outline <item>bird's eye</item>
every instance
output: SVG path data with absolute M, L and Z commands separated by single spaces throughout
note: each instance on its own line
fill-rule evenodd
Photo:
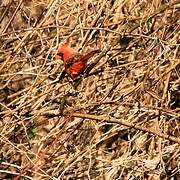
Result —
M 58 53 L 57 54 L 57 55 L 62 57 L 63 59 L 64 54 L 60 52 Z

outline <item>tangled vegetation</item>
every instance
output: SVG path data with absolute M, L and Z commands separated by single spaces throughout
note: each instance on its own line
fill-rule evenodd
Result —
M 0 0 L 0 7 L 0 151 L 0 179 L 36 179 L 70 180 L 81 179 L 98 180 L 129 179 L 145 179 L 149 180 L 176 179 L 180 178 L 180 32 L 180 1 L 170 0 L 155 0 L 151 1 L 125 0 L 47 0 L 40 1 L 34 0 Z M 62 42 L 69 38 L 71 46 L 83 54 L 94 49 L 100 49 L 101 53 L 95 56 L 89 61 L 88 68 L 78 80 L 73 81 L 64 72 L 63 61 L 55 59 L 56 52 Z

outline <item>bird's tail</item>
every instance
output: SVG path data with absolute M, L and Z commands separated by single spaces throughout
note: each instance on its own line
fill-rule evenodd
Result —
M 89 59 L 97 53 L 102 52 L 98 49 L 96 50 L 94 50 L 90 52 L 83 56 L 83 61 L 87 62 Z

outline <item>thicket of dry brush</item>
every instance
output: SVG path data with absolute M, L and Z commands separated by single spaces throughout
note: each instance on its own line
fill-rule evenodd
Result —
M 0 179 L 125 179 L 146 179 L 151 180 L 175 178 L 180 178 L 180 82 L 180 1 L 168 0 L 139 1 L 135 0 L 85 0 L 81 1 L 53 0 L 40 1 L 34 0 L 30 1 L 22 0 L 1 0 L 0 11 L 0 153 Z M 88 72 L 76 82 L 72 82 L 68 76 L 62 77 L 63 64 L 60 60 L 55 60 L 54 56 L 59 44 L 70 37 L 71 45 L 82 53 L 86 53 L 90 50 L 99 48 L 103 51 L 90 61 Z

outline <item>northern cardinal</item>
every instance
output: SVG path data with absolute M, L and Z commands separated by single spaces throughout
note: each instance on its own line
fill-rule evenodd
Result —
M 72 80 L 75 80 L 79 75 L 83 73 L 87 66 L 87 61 L 95 54 L 100 52 L 100 50 L 94 50 L 90 52 L 85 55 L 83 55 L 71 48 L 68 43 L 64 43 L 58 50 L 56 57 L 56 59 L 60 59 L 64 62 L 65 68 L 66 73 L 70 76 Z

